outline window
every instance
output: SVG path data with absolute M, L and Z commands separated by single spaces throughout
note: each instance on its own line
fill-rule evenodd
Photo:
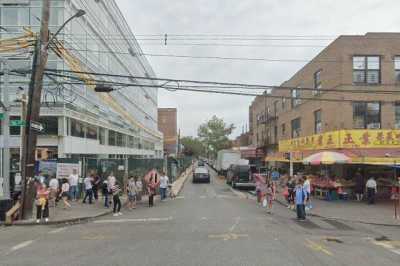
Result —
M 299 105 L 300 103 L 301 105 L 301 99 L 299 99 L 300 95 L 300 91 L 298 89 L 294 89 L 291 91 L 292 101 L 292 108 L 293 108 Z
M 377 129 L 381 128 L 381 107 L 379 102 L 354 102 L 353 105 L 353 127 L 357 129 Z
M 278 127 L 276 126 L 274 126 L 274 143 L 277 143 L 278 137 Z
M 301 132 L 301 122 L 300 118 L 297 118 L 291 121 L 292 137 L 293 138 L 299 137 Z
M 400 102 L 396 102 L 395 105 L 395 127 L 396 129 L 400 129 Z
M 13 136 L 14 135 L 18 135 L 16 136 L 20 135 L 21 131 L 21 127 L 19 126 L 11 126 L 10 124 L 10 127 L 9 134 Z M 20 120 L 20 117 L 18 116 L 10 116 L 10 123 L 11 125 L 11 121 L 16 120 Z
M 105 129 L 103 128 L 99 128 L 99 141 L 100 145 L 105 145 L 106 143 Z
M 135 148 L 135 144 L 134 137 L 132 136 L 128 136 L 128 147 L 131 148 Z
M 353 83 L 368 84 L 378 84 L 381 82 L 380 73 L 380 56 L 353 56 Z
M 281 126 L 282 137 L 283 136 L 287 135 L 286 134 L 286 125 L 283 123 Z
M 314 73 L 314 89 L 316 89 L 312 91 L 313 95 L 317 95 L 320 94 L 320 91 L 322 87 L 321 76 L 321 74 L 322 70 L 318 70 L 318 71 Z
M 321 110 L 318 110 L 314 112 L 314 133 L 316 134 L 320 134 L 322 131 L 322 115 Z
M 281 103 L 282 105 L 281 108 L 283 112 L 285 109 L 286 98 L 282 98 L 282 102 Z
M 278 101 L 276 101 L 272 104 L 274 104 L 274 117 L 278 116 L 277 115 L 278 103 Z
M 85 131 L 84 124 L 74 119 L 71 119 L 71 136 L 83 138 L 85 137 Z
M 394 59 L 395 76 L 395 82 L 396 82 L 400 83 L 400 56 L 395 56 Z
M 123 137 L 124 137 L 122 133 L 117 132 L 116 135 L 116 146 L 120 146 L 120 147 L 124 146 L 123 143 Z
M 112 146 L 116 146 L 116 135 L 117 133 L 115 131 L 109 130 L 108 145 Z
M 86 138 L 90 139 L 94 139 L 97 140 L 97 127 L 90 125 L 87 126 L 86 134 Z
M 39 122 L 43 125 L 44 129 L 44 131 L 39 134 L 42 134 L 56 136 L 58 135 L 58 117 L 52 117 L 49 116 L 45 117 L 40 117 Z

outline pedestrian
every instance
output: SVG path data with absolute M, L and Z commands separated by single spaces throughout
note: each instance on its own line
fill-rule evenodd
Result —
M 89 204 L 92 204 L 93 191 L 92 190 L 92 184 L 93 176 L 91 175 L 89 176 L 87 176 L 84 180 L 85 191 L 85 195 L 83 201 L 83 203 L 86 203 L 86 199 L 89 198 Z
M 306 209 L 307 211 L 311 209 L 312 209 L 311 200 L 311 185 L 310 178 L 307 176 L 305 176 L 304 183 L 303 187 L 306 192 Z
M 49 184 L 49 191 L 50 189 L 49 199 L 51 202 L 51 207 L 55 207 L 58 198 L 59 192 L 59 183 L 58 179 L 54 176 L 52 176 L 50 181 Z
M 305 210 L 306 198 L 306 192 L 303 187 L 304 183 L 305 182 L 301 179 L 300 179 L 295 189 L 295 199 L 297 215 L 297 219 L 300 220 L 305 220 L 306 216 Z
M 110 172 L 110 174 L 107 178 L 108 184 L 108 189 L 109 195 L 112 195 L 112 191 L 111 191 L 113 186 L 115 185 L 117 181 L 116 182 L 116 177 L 115 177 L 113 172 Z M 112 203 L 110 198 L 109 201 L 109 206 Z
M 70 208 L 72 207 L 70 203 L 68 202 L 69 196 L 70 186 L 67 179 L 63 179 L 61 189 L 61 197 L 63 201 L 64 205 L 64 209 Z
M 96 202 L 98 201 L 98 191 L 100 182 L 100 178 L 95 171 L 92 176 L 93 177 L 92 182 L 92 186 L 93 196 Z
M 107 179 L 103 181 L 102 188 L 102 193 L 104 201 L 104 207 L 109 208 L 109 192 L 108 181 Z
M 142 200 L 143 188 L 143 183 L 141 179 L 137 176 L 135 178 L 135 185 L 136 187 L 137 193 L 136 197 L 138 203 L 139 202 Z
M 364 178 L 361 173 L 361 169 L 358 169 L 357 173 L 355 175 L 355 192 L 357 201 L 361 201 L 363 200 L 364 188 Z
M 162 171 L 159 179 L 160 183 L 160 193 L 161 201 L 165 200 L 167 196 L 167 192 L 169 180 L 168 176 L 163 172 Z
M 366 185 L 368 200 L 368 204 L 374 204 L 375 202 L 375 195 L 377 191 L 377 184 L 374 178 L 375 177 L 370 177 L 367 182 Z
M 42 171 L 41 170 L 38 174 L 37 179 L 41 184 L 47 184 L 47 179 L 44 175 Z
M 116 181 L 115 183 L 111 188 L 111 193 L 113 196 L 113 216 L 118 216 L 122 215 L 121 210 L 121 201 L 119 195 L 121 191 L 120 187 Z
M 266 186 L 266 194 L 267 206 L 268 208 L 267 213 L 272 213 L 273 202 L 274 196 L 273 184 L 270 182 L 268 182 Z
M 154 205 L 154 196 L 156 192 L 156 184 L 152 175 L 149 180 L 147 185 L 149 201 L 149 207 L 153 207 Z
M 127 189 L 128 199 L 128 208 L 131 210 L 136 208 L 137 192 L 136 183 L 133 176 L 131 176 L 128 181 Z
M 290 176 L 287 183 L 288 193 L 288 208 L 293 210 L 295 207 L 295 180 L 294 178 Z
M 36 198 L 35 202 L 36 208 L 36 223 L 40 223 L 41 219 L 44 218 L 46 223 L 47 222 L 49 221 L 49 203 L 48 201 L 50 192 L 45 183 L 41 183 L 40 180 L 38 186 L 37 184 Z
M 70 197 L 72 201 L 76 201 L 78 197 L 78 185 L 79 177 L 76 169 L 73 169 L 73 173 L 71 175 L 70 174 L 68 179 L 70 187 Z
M 280 175 L 279 171 L 275 168 L 274 167 L 271 173 L 271 176 L 273 188 L 274 199 L 275 198 L 277 189 L 278 189 L 279 183 Z

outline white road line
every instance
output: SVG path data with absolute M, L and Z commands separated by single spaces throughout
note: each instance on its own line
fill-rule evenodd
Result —
M 10 250 L 12 252 L 13 252 L 28 246 L 32 244 L 35 241 L 33 240 L 27 240 L 29 241 L 25 241 L 17 245 L 13 246 Z
M 178 196 L 174 199 L 184 199 L 184 196 Z
M 99 220 L 92 222 L 97 224 L 110 223 L 117 223 L 136 222 L 152 222 L 165 221 L 169 221 L 173 220 L 173 217 L 167 217 L 163 218 L 144 218 L 128 219 L 124 219 L 106 220 Z
M 64 231 L 68 228 L 66 227 L 61 227 L 63 228 L 59 228 L 48 232 L 50 234 L 56 234 Z

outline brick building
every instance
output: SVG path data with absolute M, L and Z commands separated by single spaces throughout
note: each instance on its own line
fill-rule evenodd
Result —
M 158 128 L 164 135 L 164 153 L 167 155 L 176 155 L 177 153 L 178 140 L 177 125 L 177 108 L 158 108 Z
M 400 33 L 369 33 L 358 36 L 340 36 L 288 80 L 279 87 L 268 92 L 263 96 L 256 97 L 250 107 L 251 120 L 252 144 L 264 150 L 264 155 L 274 158 L 281 156 L 277 154 L 279 141 L 288 140 L 315 135 L 343 130 L 352 130 L 359 133 L 364 130 L 364 134 L 375 134 L 377 130 L 394 130 L 389 134 L 400 133 L 395 129 L 400 129 L 400 94 L 395 93 L 385 94 L 379 91 L 398 91 L 400 83 Z M 387 147 L 383 146 L 379 156 L 383 154 L 397 154 L 395 150 L 390 150 L 398 143 L 392 142 Z M 292 151 L 301 150 L 296 148 Z M 362 148 L 359 146 L 353 148 Z

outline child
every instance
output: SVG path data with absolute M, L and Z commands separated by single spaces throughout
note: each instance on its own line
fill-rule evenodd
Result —
M 47 189 L 46 184 L 43 183 L 38 185 L 36 195 L 36 203 L 37 211 L 36 213 L 37 219 L 36 221 L 38 224 L 43 217 L 47 223 L 49 219 L 49 206 L 48 202 L 49 196 L 50 191 Z
M 268 207 L 267 213 L 272 213 L 272 206 L 274 197 L 274 193 L 273 186 L 270 182 L 267 183 L 266 192 L 266 196 Z
M 113 216 L 118 216 L 122 215 L 121 211 L 121 201 L 119 197 L 119 192 L 120 194 L 121 190 L 117 182 L 111 188 L 111 192 L 113 196 Z

